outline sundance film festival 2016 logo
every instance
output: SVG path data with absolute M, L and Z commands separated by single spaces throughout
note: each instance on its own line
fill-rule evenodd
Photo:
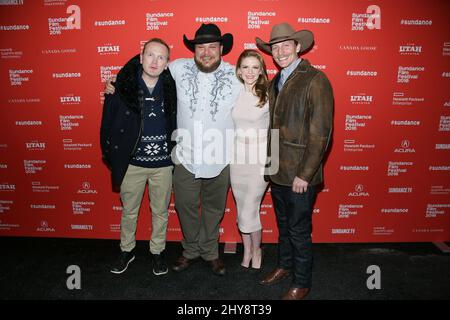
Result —
M 423 72 L 425 71 L 425 67 L 421 66 L 399 66 L 398 68 L 397 79 L 397 83 L 408 83 L 412 80 L 416 80 L 419 79 L 419 72 Z
M 73 30 L 77 30 L 81 29 L 81 10 L 79 6 L 75 5 L 70 5 L 66 10 L 67 14 L 71 15 L 67 17 L 49 18 L 48 17 L 49 33 L 51 35 L 61 35 L 62 31 Z
M 33 69 L 14 69 L 16 70 L 9 69 L 9 77 L 11 86 L 19 86 L 26 82 L 30 81 L 30 79 L 29 75 L 33 74 L 34 73 Z
M 100 74 L 101 82 L 104 83 L 108 80 L 122 68 L 122 66 L 100 66 Z
M 47 161 L 45 160 L 25 160 L 27 159 L 23 160 L 24 166 L 24 170 L 26 174 L 35 174 L 44 170 L 44 165 L 45 165 Z
M 440 216 L 444 217 L 447 214 L 446 211 L 450 211 L 449 208 L 450 208 L 450 204 L 440 203 L 438 204 L 427 204 L 426 212 L 425 214 L 425 218 L 436 218 Z
M 365 29 L 372 30 L 376 29 L 379 30 L 381 29 L 381 10 L 379 6 L 375 5 L 371 5 L 367 8 L 366 13 L 353 13 L 352 18 L 351 31 L 364 31 Z
M 339 205 L 338 214 L 338 219 L 347 219 L 353 216 L 357 216 L 358 214 L 358 210 L 364 208 L 364 206 L 360 204 L 341 204 Z
M 387 176 L 398 176 L 401 174 L 407 173 L 409 168 L 407 167 L 412 167 L 414 164 L 414 162 L 408 161 L 389 161 L 388 164 L 387 172 Z
M 60 125 L 61 131 L 68 131 L 73 130 L 74 127 L 79 127 L 80 125 L 80 123 L 76 120 L 83 120 L 85 116 L 81 115 L 60 115 L 59 117 L 60 121 Z
M 345 120 L 345 130 L 348 131 L 357 131 L 359 128 L 366 127 L 366 121 L 371 120 L 373 116 L 369 115 L 351 115 L 347 114 Z
M 164 27 L 167 27 L 169 24 L 169 18 L 173 18 L 175 13 L 171 12 L 157 12 L 155 13 L 146 13 L 146 30 L 159 30 Z
M 439 122 L 439 126 L 438 131 L 441 132 L 446 132 L 450 131 L 450 116 L 444 116 L 443 114 L 440 118 Z
M 91 212 L 92 207 L 95 205 L 95 202 L 91 201 L 72 201 L 72 210 L 74 215 L 83 215 Z
M 269 25 L 270 23 L 270 18 L 276 16 L 276 12 L 268 11 L 259 11 L 261 12 L 248 11 L 247 14 L 247 28 L 250 29 L 260 29 L 262 24 L 263 25 Z

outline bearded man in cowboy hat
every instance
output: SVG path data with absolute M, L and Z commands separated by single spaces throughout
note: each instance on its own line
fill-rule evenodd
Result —
M 178 129 L 176 138 L 177 144 L 173 156 L 175 164 L 173 184 L 175 197 L 175 204 L 183 234 L 182 244 L 183 252 L 172 267 L 175 272 L 183 271 L 200 258 L 207 262 L 214 274 L 221 276 L 227 272 L 219 256 L 219 227 L 224 213 L 229 185 L 229 163 L 227 147 L 225 140 L 226 132 L 235 128 L 231 115 L 232 108 L 236 101 L 242 85 L 235 75 L 235 67 L 223 61 L 222 56 L 230 52 L 233 42 L 233 36 L 228 33 L 222 35 L 220 29 L 214 24 L 202 24 L 196 32 L 194 39 L 189 39 L 184 35 L 184 43 L 188 49 L 194 53 L 194 58 L 186 59 L 177 59 L 168 66 L 176 82 L 178 103 L 178 112 L 177 117 Z
M 271 192 L 279 229 L 278 250 L 278 266 L 259 283 L 266 285 L 271 285 L 279 282 L 292 274 L 293 280 L 289 290 L 283 295 L 281 299 L 294 300 L 303 299 L 310 291 L 312 279 L 312 214 L 317 188 L 323 181 L 323 161 L 332 131 L 334 101 L 332 88 L 326 75 L 312 66 L 307 59 L 298 58 L 310 48 L 314 40 L 313 33 L 307 30 L 295 31 L 287 22 L 273 26 L 268 43 L 256 37 L 256 42 L 259 49 L 271 55 L 281 70 L 272 81 L 269 89 L 270 129 L 279 131 L 279 140 L 270 142 L 279 146 L 279 158 L 272 159 L 271 167 L 279 169 L 268 174 L 271 184 Z
M 222 60 L 222 56 L 230 52 L 233 44 L 233 37 L 230 33 L 222 34 L 216 24 L 202 24 L 197 30 L 193 39 L 189 39 L 184 35 L 183 40 L 187 48 L 194 53 L 194 58 L 187 58 L 176 59 L 167 66 L 176 84 L 177 102 L 177 130 L 172 137 L 177 143 L 172 153 L 172 159 L 175 165 L 173 176 L 173 186 L 175 197 L 175 204 L 183 234 L 182 244 L 183 252 L 171 269 L 176 272 L 184 271 L 200 258 L 207 262 L 214 274 L 224 276 L 227 270 L 219 257 L 219 227 L 224 213 L 229 185 L 229 154 L 225 139 L 228 130 L 234 130 L 234 124 L 231 115 L 231 111 L 237 99 L 242 85 L 236 76 L 234 66 Z M 105 89 L 106 94 L 114 93 L 115 89 L 110 78 Z

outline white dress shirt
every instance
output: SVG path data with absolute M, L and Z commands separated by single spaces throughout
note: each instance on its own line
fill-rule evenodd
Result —
M 201 72 L 197 67 L 193 58 L 189 59 L 178 59 L 170 63 L 169 68 L 176 83 L 177 95 L 177 124 L 178 128 L 175 134 L 177 145 L 172 157 L 175 163 L 180 163 L 197 178 L 212 178 L 218 176 L 221 172 L 231 161 L 231 151 L 234 135 L 234 125 L 231 115 L 231 111 L 236 101 L 242 86 L 235 74 L 235 67 L 223 61 L 215 71 L 208 73 Z

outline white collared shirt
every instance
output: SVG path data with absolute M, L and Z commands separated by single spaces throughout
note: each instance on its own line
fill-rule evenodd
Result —
M 182 58 L 171 62 L 169 66 L 170 71 L 176 83 L 177 95 L 177 124 L 178 128 L 175 136 L 177 143 L 174 162 L 180 163 L 197 178 L 212 178 L 218 176 L 231 160 L 231 145 L 234 135 L 234 125 L 231 115 L 231 111 L 237 99 L 242 86 L 235 74 L 235 67 L 223 61 L 215 71 L 210 73 L 200 72 L 193 58 L 189 59 Z

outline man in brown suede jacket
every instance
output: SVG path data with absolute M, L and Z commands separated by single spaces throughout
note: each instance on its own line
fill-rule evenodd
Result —
M 278 266 L 259 283 L 265 285 L 273 285 L 293 274 L 293 280 L 289 290 L 283 295 L 281 299 L 294 300 L 303 299 L 310 291 L 312 279 L 312 214 L 317 185 L 323 183 L 323 170 L 322 163 L 331 135 L 333 119 L 333 92 L 329 80 L 323 72 L 313 67 L 307 60 L 299 58 L 299 54 L 303 53 L 310 48 L 314 40 L 313 34 L 309 30 L 295 31 L 288 23 L 281 23 L 272 27 L 270 42 L 265 42 L 256 37 L 257 46 L 263 51 L 272 55 L 275 62 L 281 69 L 272 81 L 269 89 L 270 123 L 270 130 L 278 130 L 279 140 L 272 137 L 272 144 L 278 144 L 279 157 L 272 157 L 271 167 L 279 170 L 268 172 L 271 183 L 271 192 L 279 229 L 278 250 Z

